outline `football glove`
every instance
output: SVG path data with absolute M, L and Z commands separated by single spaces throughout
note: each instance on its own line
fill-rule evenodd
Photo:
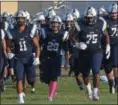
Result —
M 76 42 L 75 47 L 81 50 L 86 50 L 87 46 L 88 45 L 83 42 L 79 42 L 81 43 L 77 43 Z
M 108 43 L 106 46 L 106 52 L 105 50 L 106 58 L 107 59 L 109 59 L 110 55 L 110 45 Z
M 37 66 L 38 65 L 40 64 L 39 58 L 37 56 L 35 59 L 34 57 L 33 65 Z
M 11 60 L 15 55 L 15 54 L 10 52 L 7 54 L 7 58 Z

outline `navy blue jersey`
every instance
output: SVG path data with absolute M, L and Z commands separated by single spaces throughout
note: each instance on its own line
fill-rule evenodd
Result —
M 106 29 L 106 22 L 105 21 L 101 19 L 97 19 L 97 20 L 96 24 L 92 25 L 93 26 L 86 25 L 84 21 L 79 21 L 79 31 L 80 29 L 79 38 L 80 43 L 81 42 L 85 42 L 87 45 L 87 50 L 86 51 L 91 53 L 95 53 L 97 51 L 101 51 L 101 38 L 105 29 Z
M 108 33 L 110 37 L 110 43 L 113 44 L 118 44 L 118 20 L 113 20 L 108 17 L 105 18 L 105 19 L 107 22 L 108 27 L 107 28 Z
M 30 57 L 28 56 L 32 55 L 33 48 L 32 39 L 34 36 L 34 32 L 30 32 L 32 31 L 32 27 L 33 26 L 29 25 L 27 26 L 26 26 L 25 30 L 22 32 L 20 32 L 16 29 L 18 28 L 11 29 L 8 34 L 9 39 L 12 39 L 14 44 L 14 52 L 17 58 L 18 57 L 19 58 Z
M 61 54 L 61 50 L 64 49 L 64 51 L 68 51 L 68 42 L 66 41 L 63 42 L 62 40 L 64 33 L 64 31 L 61 31 L 57 33 L 53 33 L 51 29 L 49 28 L 45 28 L 45 35 L 46 36 L 42 35 L 44 38 L 44 45 L 42 53 L 46 55 L 44 56 L 60 56 Z

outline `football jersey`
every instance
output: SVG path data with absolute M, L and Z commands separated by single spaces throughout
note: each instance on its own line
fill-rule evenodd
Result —
M 42 35 L 44 39 L 43 46 L 44 44 L 42 54 L 45 54 L 45 56 L 60 56 L 61 54 L 61 50 L 64 49 L 64 51 L 68 51 L 68 42 L 66 41 L 62 41 L 63 37 L 65 33 L 64 31 L 60 31 L 57 33 L 53 33 L 51 29 L 50 28 L 46 28 L 44 29 L 44 33 L 42 33 L 41 37 Z
M 28 57 L 31 55 L 32 55 L 33 47 L 32 38 L 34 37 L 36 30 L 32 30 L 32 26 L 31 25 L 27 25 L 29 26 L 26 26 L 25 30 L 22 32 L 20 32 L 16 29 L 18 28 L 11 29 L 8 33 L 7 31 L 8 35 L 8 38 L 13 40 L 14 46 L 14 52 L 16 56 L 16 57 L 20 58 L 19 57 L 21 58 Z
M 110 43 L 113 44 L 118 44 L 118 20 L 113 20 L 108 17 L 106 17 L 105 20 L 106 20 L 108 25 L 107 30 L 110 37 Z
M 80 32 L 78 36 L 79 36 L 79 41 L 81 42 L 85 42 L 87 45 L 87 49 L 85 51 L 92 53 L 95 53 L 97 51 L 101 51 L 101 40 L 103 33 L 106 28 L 106 22 L 103 20 L 98 18 L 96 22 L 97 23 L 91 26 L 87 25 L 86 25 L 84 21 L 79 21 L 79 25 L 78 29 L 79 27 L 79 32 Z

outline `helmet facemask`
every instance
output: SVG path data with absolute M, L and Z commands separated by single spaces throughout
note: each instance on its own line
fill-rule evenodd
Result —
M 88 7 L 87 10 L 85 10 L 84 16 L 84 20 L 86 24 L 91 26 L 95 24 L 97 20 L 97 13 L 95 9 L 95 8 L 92 7 Z
M 67 30 L 71 30 L 74 24 L 74 21 L 65 21 L 65 25 Z
M 71 15 L 70 13 L 66 15 L 65 20 L 65 27 L 67 30 L 71 30 L 74 25 L 74 16 L 73 18 L 72 13 Z
M 108 10 L 109 12 L 109 17 L 113 20 L 117 20 L 118 18 L 118 5 L 117 4 L 114 4 L 110 5 Z
M 26 19 L 23 17 L 16 17 L 16 23 L 18 26 L 22 26 L 26 24 Z
M 50 19 L 50 24 L 51 28 L 54 32 L 58 32 L 61 28 L 62 22 L 61 18 L 59 16 L 55 16 Z
M 109 15 L 112 20 L 117 20 L 118 18 L 118 12 L 110 12 Z
M 96 17 L 84 17 L 85 23 L 89 25 L 94 25 L 96 23 L 97 19 Z
M 51 29 L 55 32 L 59 31 L 61 27 L 61 23 L 57 22 L 51 22 Z

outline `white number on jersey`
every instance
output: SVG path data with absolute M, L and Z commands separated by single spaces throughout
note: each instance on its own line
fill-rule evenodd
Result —
M 87 37 L 88 39 L 86 43 L 89 44 L 90 44 L 91 41 L 92 44 L 96 44 L 98 41 L 97 37 L 99 36 L 96 34 L 87 34 Z
M 110 29 L 114 32 L 113 33 L 111 36 L 115 36 L 118 37 L 118 31 L 117 27 L 114 27 Z
M 26 41 L 20 41 L 19 43 L 20 47 L 20 51 L 27 51 Z
M 55 42 L 48 42 L 47 49 L 49 51 L 56 51 L 54 52 L 58 51 L 59 44 Z

